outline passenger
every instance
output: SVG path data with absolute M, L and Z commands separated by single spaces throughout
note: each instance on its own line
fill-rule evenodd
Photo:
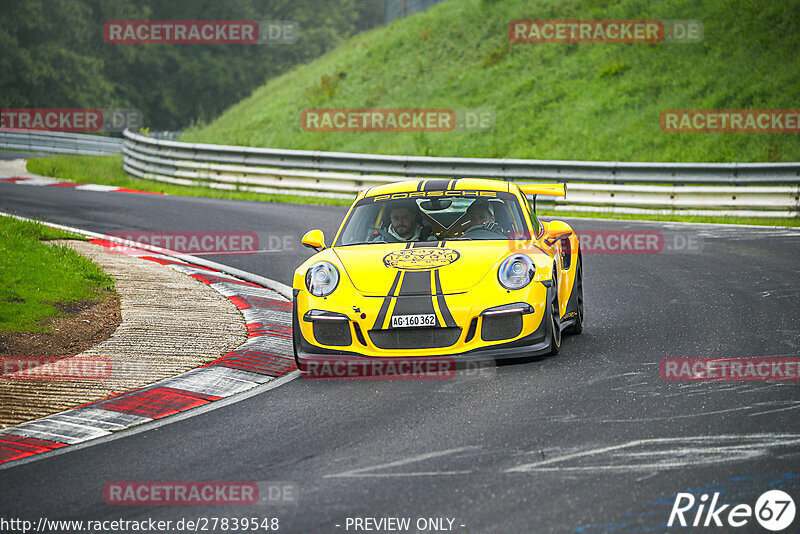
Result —
M 469 226 L 482 226 L 487 230 L 505 234 L 505 230 L 500 224 L 496 222 L 488 201 L 484 199 L 477 199 L 465 210 L 468 216 Z

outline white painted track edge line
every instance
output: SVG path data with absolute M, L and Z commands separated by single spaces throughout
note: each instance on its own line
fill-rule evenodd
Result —
M 291 381 L 300 376 L 300 371 L 296 370 L 285 375 L 232 396 L 228 397 L 166 417 L 134 425 L 118 431 L 114 431 L 109 435 L 61 447 L 19 459 L 0 464 L 0 471 L 16 467 L 47 458 L 64 454 L 145 432 L 157 429 L 163 426 L 177 422 L 242 401 L 280 386 Z
M 109 435 L 61 447 L 16 460 L 0 463 L 0 471 L 22 465 L 48 457 L 63 454 L 141 432 L 153 429 L 241 401 L 284 384 L 300 376 L 300 372 L 296 370 L 287 374 L 232 395 L 164 418 L 136 424 L 119 431 L 114 431 Z M 158 249 L 157 256 L 180 256 L 180 260 L 217 269 L 221 272 L 270 288 L 291 301 L 291 288 L 279 282 L 218 263 L 164 249 Z M 78 228 L 25 217 L 1 211 L 0 216 L 6 216 L 20 220 L 40 223 L 58 229 L 91 238 L 130 243 L 129 241 Z M 139 244 L 143 250 L 152 250 L 151 245 Z M 4 430 L 16 429 L 16 426 Z

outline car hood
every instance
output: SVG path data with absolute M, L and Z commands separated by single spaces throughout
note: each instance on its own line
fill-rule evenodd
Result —
M 437 242 L 426 242 L 414 243 L 407 246 L 401 243 L 358 245 L 339 247 L 333 249 L 357 291 L 365 295 L 384 296 L 389 293 L 399 271 L 414 272 L 425 272 L 438 271 L 442 294 L 466 292 L 479 283 L 487 274 L 496 270 L 496 264 L 512 251 L 508 241 L 447 241 L 443 247 Z M 413 293 L 422 294 L 432 294 L 431 286 L 424 283 L 423 277 Z

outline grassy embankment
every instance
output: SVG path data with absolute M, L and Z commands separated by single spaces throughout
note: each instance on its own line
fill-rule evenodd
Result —
M 425 12 L 354 37 L 327 55 L 273 79 L 208 124 L 183 132 L 184 141 L 282 148 L 411 155 L 618 161 L 688 162 L 800 161 L 798 134 L 692 133 L 665 133 L 658 122 L 662 109 L 794 109 L 800 96 L 800 65 L 796 51 L 800 48 L 800 14 L 791 4 L 758 0 L 743 3 L 733 0 L 699 3 L 688 0 L 569 2 L 561 0 L 461 0 L 442 3 Z M 700 43 L 612 44 L 515 44 L 508 42 L 508 23 L 513 19 L 698 19 L 704 23 L 704 38 Z M 300 112 L 306 108 L 492 108 L 497 121 L 490 132 L 368 133 L 305 132 L 300 127 Z M 43 174 L 182 194 L 266 200 L 307 201 L 302 199 L 171 186 L 129 178 L 121 170 L 118 158 L 80 158 L 59 157 L 30 162 L 29 170 Z M 689 221 L 797 225 L 797 219 L 754 219 L 614 214 L 614 218 L 636 218 Z
M 114 290 L 114 280 L 90 260 L 80 255 L 65 245 L 50 245 L 40 242 L 44 240 L 81 237 L 52 229 L 38 223 L 23 221 L 0 215 L 0 270 L 3 280 L 0 290 L 0 333 L 29 332 L 42 331 L 41 322 L 50 317 L 62 315 L 53 303 L 63 304 L 79 300 L 97 300 L 102 299 L 101 290 Z

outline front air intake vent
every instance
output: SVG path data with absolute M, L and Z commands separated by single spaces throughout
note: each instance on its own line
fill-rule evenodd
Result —
M 452 346 L 458 341 L 461 333 L 461 328 L 455 327 L 447 327 L 443 328 L 399 328 L 384 330 L 369 330 L 368 334 L 374 345 L 382 349 L 409 349 L 440 348 Z
M 512 314 L 485 315 L 482 317 L 481 334 L 481 339 L 485 341 L 495 341 L 513 338 L 518 336 L 522 331 L 523 324 L 522 313 L 510 313 Z
M 352 338 L 348 321 L 313 321 L 313 333 L 314 337 L 319 344 L 333 346 L 348 346 L 352 344 Z

